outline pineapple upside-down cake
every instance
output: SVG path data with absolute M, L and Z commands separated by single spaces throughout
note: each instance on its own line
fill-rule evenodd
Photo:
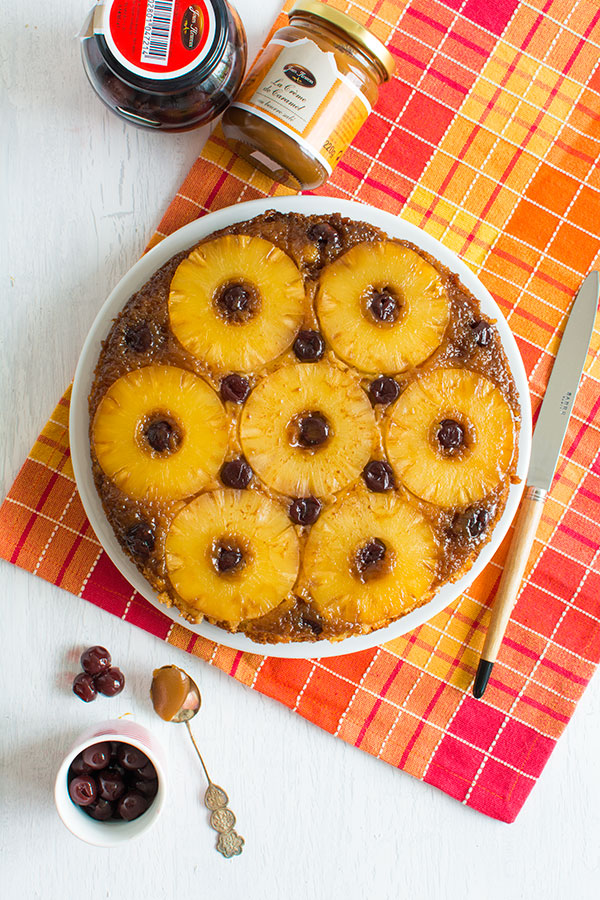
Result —
M 517 464 L 518 395 L 494 324 L 481 316 L 478 302 L 451 272 L 416 246 L 390 238 L 373 226 L 334 215 L 309 217 L 271 212 L 210 235 L 190 251 L 174 256 L 128 301 L 103 344 L 90 397 L 90 443 L 96 486 L 118 541 L 165 603 L 174 606 L 192 623 L 204 618 L 230 631 L 240 631 L 259 642 L 335 640 L 381 628 L 430 600 L 441 586 L 468 570 L 500 517 Z

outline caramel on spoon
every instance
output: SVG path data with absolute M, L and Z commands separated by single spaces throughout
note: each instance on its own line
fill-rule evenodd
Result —
M 191 740 L 202 765 L 208 784 L 204 799 L 206 807 L 211 811 L 210 822 L 211 826 L 219 835 L 216 846 L 218 851 L 228 858 L 241 853 L 245 841 L 234 829 L 236 820 L 232 811 L 228 809 L 228 796 L 222 788 L 212 782 L 201 754 L 194 738 L 189 722 L 199 711 L 201 704 L 201 695 L 195 682 L 185 671 L 176 666 L 172 665 L 154 670 L 150 693 L 155 712 L 166 721 L 186 724 Z

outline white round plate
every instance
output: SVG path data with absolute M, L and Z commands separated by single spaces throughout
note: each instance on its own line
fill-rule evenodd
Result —
M 124 276 L 109 296 L 95 320 L 84 344 L 75 375 L 70 410 L 70 438 L 73 467 L 82 502 L 90 522 L 100 542 L 115 565 L 136 590 L 168 616 L 194 632 L 235 649 L 266 655 L 289 658 L 314 658 L 334 656 L 357 652 L 391 640 L 424 623 L 447 606 L 468 588 L 489 562 L 505 535 L 516 512 L 523 489 L 529 461 L 531 438 L 531 413 L 527 378 L 515 340 L 500 310 L 489 293 L 465 263 L 430 235 L 400 218 L 367 205 L 333 198 L 298 195 L 291 197 L 250 201 L 216 211 L 181 228 L 147 253 Z M 113 321 L 130 297 L 165 263 L 175 254 L 191 247 L 210 233 L 236 222 L 252 218 L 270 209 L 307 215 L 339 213 L 352 219 L 365 221 L 384 230 L 389 236 L 410 241 L 425 250 L 458 275 L 463 283 L 479 301 L 484 315 L 495 320 L 519 392 L 521 407 L 521 424 L 518 438 L 519 454 L 517 473 L 522 482 L 511 486 L 507 504 L 489 542 L 485 545 L 471 569 L 457 582 L 443 586 L 431 601 L 383 629 L 368 635 L 351 636 L 339 643 L 320 641 L 316 643 L 258 644 L 243 634 L 231 634 L 206 622 L 195 625 L 189 623 L 172 608 L 168 608 L 159 602 L 154 591 L 122 549 L 105 515 L 93 482 L 88 433 L 89 420 L 88 399 L 102 342 L 107 336 Z

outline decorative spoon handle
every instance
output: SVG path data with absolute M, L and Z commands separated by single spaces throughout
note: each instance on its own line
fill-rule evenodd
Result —
M 185 722 L 191 740 L 202 765 L 208 784 L 204 799 L 206 807 L 211 811 L 210 822 L 211 827 L 218 833 L 216 848 L 223 856 L 230 858 L 241 853 L 245 842 L 243 838 L 234 829 L 236 821 L 235 815 L 228 807 L 229 798 L 225 791 L 219 786 L 213 783 L 209 775 L 205 764 L 190 727 L 189 721 Z

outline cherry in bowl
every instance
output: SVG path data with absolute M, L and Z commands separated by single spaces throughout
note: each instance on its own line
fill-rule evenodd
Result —
M 158 791 L 158 776 L 155 766 L 144 752 L 137 746 L 121 741 L 101 741 L 87 747 L 74 757 L 67 774 L 68 790 L 72 802 L 96 821 L 132 821 L 143 815 L 150 807 Z
M 92 725 L 80 735 L 62 761 L 55 778 L 54 795 L 57 811 L 64 825 L 77 837 L 95 846 L 112 847 L 136 838 L 151 828 L 163 810 L 167 788 L 165 754 L 153 732 L 134 720 L 113 719 Z M 127 769 L 121 761 L 127 761 L 132 768 Z

